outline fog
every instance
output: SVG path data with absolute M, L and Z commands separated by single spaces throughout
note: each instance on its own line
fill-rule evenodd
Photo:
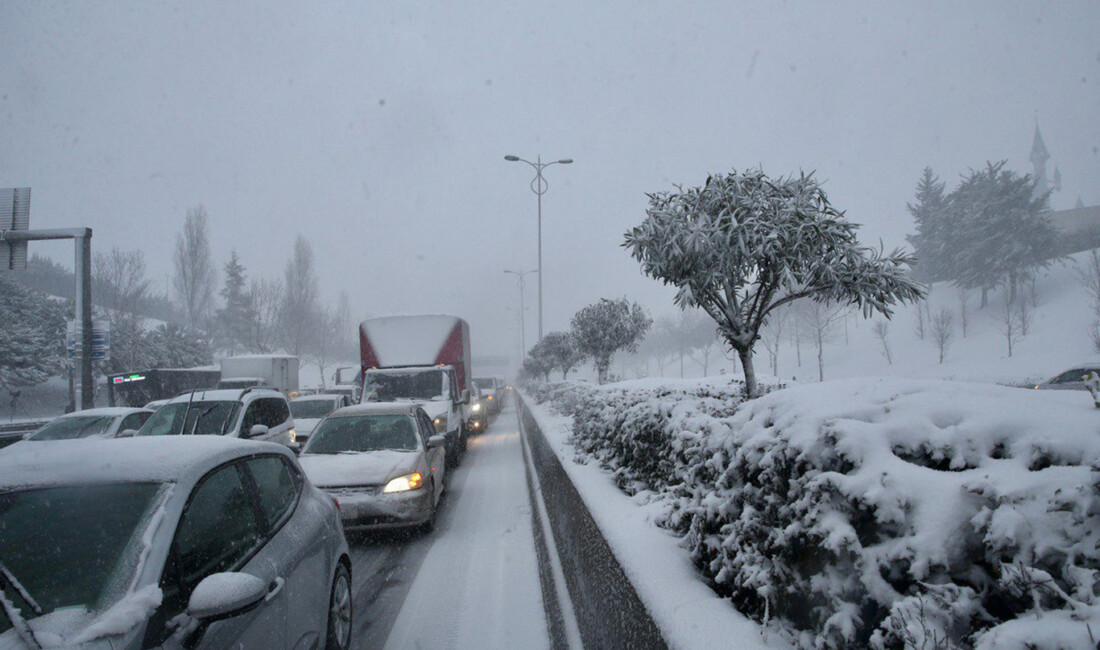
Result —
M 1064 181 L 1053 207 L 1100 203 L 1100 5 L 1094 2 L 846 3 L 431 2 L 101 3 L 15 2 L 0 2 L 0 117 L 0 186 L 32 186 L 31 225 L 36 228 L 90 226 L 95 251 L 117 246 L 144 250 L 151 275 L 162 288 L 171 269 L 171 247 L 187 208 L 202 203 L 210 214 L 215 258 L 220 266 L 236 248 L 252 276 L 280 274 L 298 233 L 312 243 L 326 300 L 346 288 L 358 317 L 427 311 L 456 313 L 470 320 L 476 354 L 514 351 L 517 285 L 503 270 L 536 267 L 536 204 L 528 166 L 503 161 L 504 154 L 577 161 L 547 170 L 550 187 L 543 204 L 546 330 L 564 328 L 575 310 L 602 296 L 629 296 L 658 313 L 672 312 L 671 291 L 646 278 L 620 246 L 623 231 L 643 220 L 647 193 L 705 181 L 707 173 L 759 166 L 772 175 L 816 169 L 836 205 L 861 224 L 865 242 L 900 246 L 913 224 L 904 209 L 922 168 L 929 164 L 948 182 L 987 160 L 1007 159 L 1011 168 L 1025 172 L 1036 118 Z M 536 294 L 532 277 L 527 291 L 527 343 L 534 342 Z M 71 245 L 32 244 L 32 250 L 69 262 Z

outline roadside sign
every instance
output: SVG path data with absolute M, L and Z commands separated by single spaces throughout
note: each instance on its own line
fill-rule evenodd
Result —
M 21 188 L 0 188 L 0 271 L 21 270 L 27 270 L 27 240 L 9 241 L 3 237 L 4 231 L 13 230 L 27 230 L 29 226 L 29 210 L 31 187 Z
M 110 360 L 110 323 L 106 321 L 92 321 L 92 350 L 91 359 L 98 361 Z M 79 321 L 68 321 L 66 329 L 66 347 L 69 360 L 82 356 L 81 331 Z

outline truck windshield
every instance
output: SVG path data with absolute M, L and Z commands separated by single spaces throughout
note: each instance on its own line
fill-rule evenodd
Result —
M 158 409 L 155 413 L 138 432 L 138 436 L 191 434 L 198 435 L 222 435 L 231 431 L 236 420 L 241 404 L 234 401 L 192 401 L 190 407 L 186 401 L 167 404 Z
M 422 370 L 367 372 L 364 390 L 364 401 L 381 402 L 400 400 L 422 400 L 443 399 L 447 397 L 448 389 L 444 371 L 439 369 Z

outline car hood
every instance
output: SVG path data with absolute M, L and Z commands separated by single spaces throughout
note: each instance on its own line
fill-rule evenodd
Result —
M 444 415 L 450 412 L 451 408 L 451 401 L 427 401 L 425 402 L 421 402 L 420 405 L 429 417 L 433 419 L 441 415 Z
M 303 418 L 301 419 L 295 418 L 294 423 L 296 434 L 303 436 L 309 436 L 321 420 L 320 418 Z
M 391 479 L 414 471 L 421 457 L 421 452 L 390 451 L 383 451 L 342 454 L 304 454 L 299 457 L 299 462 L 306 474 L 314 485 L 322 488 L 373 485 L 382 485 Z

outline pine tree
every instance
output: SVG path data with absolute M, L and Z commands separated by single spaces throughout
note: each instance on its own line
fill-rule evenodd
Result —
M 915 202 L 907 204 L 907 209 L 915 221 L 916 233 L 905 238 L 914 249 L 916 260 L 914 275 L 922 281 L 931 282 L 949 277 L 951 272 L 948 262 L 945 258 L 946 239 L 950 230 L 945 211 L 947 203 L 944 192 L 945 184 L 939 180 L 930 167 L 925 167 L 916 189 Z
M 224 264 L 225 282 L 219 294 L 225 302 L 224 307 L 218 310 L 216 317 L 220 341 L 231 355 L 248 346 L 250 327 L 253 319 L 251 295 L 246 283 L 246 269 L 240 262 L 238 254 L 233 250 L 229 261 Z
M 56 302 L 40 292 L 29 289 L 4 277 L 0 276 L 0 338 L 0 388 L 10 391 L 39 384 L 60 372 L 63 366 L 63 346 L 66 317 L 64 304 Z

